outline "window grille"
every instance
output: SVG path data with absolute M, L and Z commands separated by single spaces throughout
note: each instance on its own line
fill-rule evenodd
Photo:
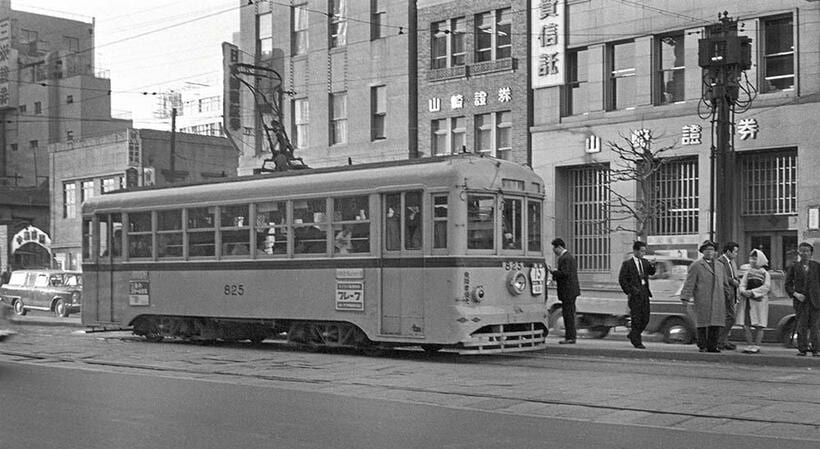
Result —
M 771 153 L 761 153 L 746 155 L 740 158 L 742 215 L 797 215 L 797 155 L 795 150 L 790 151 Z
M 596 272 L 606 272 L 610 270 L 610 249 L 609 232 L 610 224 L 609 195 L 607 187 L 609 183 L 608 167 L 590 166 L 571 168 L 569 172 L 570 214 L 569 220 L 572 230 L 571 249 L 576 256 L 579 271 Z
M 698 233 L 699 205 L 699 190 L 698 163 L 697 158 L 686 158 L 666 162 L 650 179 L 653 195 L 650 201 L 661 206 L 658 213 L 650 223 L 650 235 L 689 235 Z

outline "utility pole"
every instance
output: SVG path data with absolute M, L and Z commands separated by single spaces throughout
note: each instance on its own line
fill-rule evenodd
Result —
M 699 66 L 705 70 L 705 83 L 704 99 L 711 106 L 713 127 L 716 135 L 711 151 L 712 170 L 710 208 L 710 239 L 724 244 L 731 240 L 736 240 L 734 222 L 738 214 L 738 198 L 736 194 L 736 161 L 732 137 L 734 107 L 738 100 L 742 71 L 749 69 L 751 65 L 751 38 L 737 35 L 737 22 L 728 16 L 728 11 L 722 14 L 718 16 L 720 23 L 707 28 L 707 37 L 699 40 Z
M 171 114 L 171 124 L 170 147 L 170 174 L 169 183 L 174 183 L 176 179 L 175 160 L 175 151 L 176 129 L 176 123 L 177 109 L 172 107 Z

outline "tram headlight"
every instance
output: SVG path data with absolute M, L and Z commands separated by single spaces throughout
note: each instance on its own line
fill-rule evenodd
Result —
M 510 273 L 507 279 L 507 287 L 511 294 L 516 295 L 520 295 L 526 291 L 527 287 L 527 279 L 525 275 L 520 271 L 515 270 Z
M 475 302 L 480 302 L 484 299 L 485 295 L 485 291 L 483 286 L 478 286 L 473 289 L 472 293 L 472 297 Z

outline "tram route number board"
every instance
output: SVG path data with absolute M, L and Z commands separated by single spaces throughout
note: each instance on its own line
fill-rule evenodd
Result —
M 335 304 L 336 310 L 349 311 L 364 311 L 364 281 L 346 281 L 337 281 L 336 286 Z
M 129 280 L 129 306 L 147 306 L 150 304 L 149 295 L 149 280 Z

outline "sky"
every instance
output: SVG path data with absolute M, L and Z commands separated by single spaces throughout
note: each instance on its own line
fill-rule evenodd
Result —
M 239 31 L 239 0 L 141 0 L 11 0 L 12 9 L 95 23 L 95 62 L 98 71 L 105 71 L 105 77 L 111 78 L 112 100 L 112 115 L 116 118 L 133 119 L 135 127 L 159 127 L 161 122 L 152 117 L 157 97 L 151 93 L 203 84 L 218 84 L 221 79 L 222 62 L 221 43 L 232 40 L 233 34 Z

